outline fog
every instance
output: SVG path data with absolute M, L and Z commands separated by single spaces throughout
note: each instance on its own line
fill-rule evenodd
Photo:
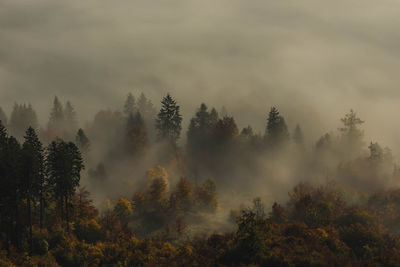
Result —
M 58 1 L 0 0 L 0 106 L 9 112 L 14 101 L 31 102 L 38 112 L 41 123 L 46 121 L 52 98 L 56 95 L 74 102 L 83 125 L 100 108 L 117 108 L 129 91 L 144 91 L 155 102 L 168 92 L 172 93 L 182 105 L 185 116 L 189 118 L 200 101 L 219 107 L 225 105 L 241 126 L 250 123 L 262 132 L 266 114 L 271 105 L 278 106 L 292 128 L 299 121 L 312 139 L 339 125 L 338 118 L 347 110 L 354 108 L 367 122 L 365 126 L 367 139 L 376 139 L 390 146 L 397 152 L 400 148 L 397 138 L 400 131 L 398 125 L 393 123 L 400 98 L 398 87 L 399 49 L 400 37 L 396 26 L 400 21 L 398 14 L 400 3 L 392 0 L 374 1 L 339 1 L 323 2 L 314 0 L 298 1 L 226 1 L 189 1 L 185 0 L 159 1 Z

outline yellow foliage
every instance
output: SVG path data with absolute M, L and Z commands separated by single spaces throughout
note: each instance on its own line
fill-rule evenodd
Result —
M 169 185 L 168 174 L 166 170 L 166 169 L 159 165 L 153 168 L 149 168 L 146 172 L 147 188 L 150 188 L 150 186 L 155 179 L 161 179 L 165 182 L 166 186 L 166 190 L 168 193 L 169 189 Z
M 125 218 L 127 218 L 133 214 L 131 203 L 130 201 L 124 198 L 120 198 L 115 207 L 114 208 L 114 213 L 121 218 L 127 219 Z

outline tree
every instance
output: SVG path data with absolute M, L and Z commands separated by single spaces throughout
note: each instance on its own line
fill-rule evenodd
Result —
M 212 108 L 210 114 L 210 121 L 212 125 L 215 125 L 219 119 L 219 115 L 215 108 Z
M 141 94 L 137 102 L 137 106 L 138 110 L 143 116 L 145 121 L 153 120 L 156 114 L 156 111 L 152 103 L 149 99 L 147 99 L 143 92 Z
M 114 208 L 114 212 L 120 219 L 125 221 L 133 214 L 131 202 L 128 200 L 124 198 L 120 198 Z
M 7 125 L 7 116 L 1 107 L 0 108 L 0 121 L 1 121 L 3 125 Z
M 56 137 L 60 137 L 59 138 L 63 137 L 64 123 L 64 110 L 62 105 L 57 96 L 56 95 L 53 102 L 53 106 L 50 113 L 50 116 L 48 124 L 48 137 L 50 141 Z
M 68 232 L 69 230 L 69 202 L 76 189 L 79 185 L 80 179 L 80 173 L 84 166 L 80 151 L 74 143 L 70 142 L 67 143 L 60 139 L 51 142 L 48 148 L 48 155 L 46 161 L 46 165 L 49 178 L 49 182 L 53 195 L 59 202 L 61 210 L 61 215 L 62 211 L 65 203 L 65 216 Z
M 168 141 L 171 145 L 176 146 L 176 143 L 180 136 L 181 128 L 182 117 L 180 113 L 180 108 L 177 104 L 175 100 L 168 93 L 167 96 L 163 98 L 162 103 L 161 101 L 162 106 L 156 120 L 156 128 L 158 131 L 158 140 L 164 140 Z
M 218 209 L 219 205 L 219 202 L 217 196 L 217 188 L 215 180 L 211 179 L 206 179 L 208 180 L 205 180 L 202 186 L 197 188 L 196 191 L 196 199 L 200 206 L 200 208 L 210 212 L 214 212 Z
M 304 138 L 302 130 L 299 124 L 297 124 L 295 130 L 294 129 L 293 139 L 296 144 L 302 146 L 304 145 Z
M 364 135 L 363 131 L 359 129 L 359 126 L 364 123 L 357 115 L 352 109 L 350 112 L 346 114 L 344 118 L 341 119 L 343 126 L 342 128 L 339 128 L 339 130 L 342 134 L 342 144 L 345 154 L 347 154 L 351 157 L 359 154 L 361 149 L 364 144 L 363 139 L 363 135 Z
M 200 149 L 205 148 L 206 142 L 210 135 L 213 124 L 213 119 L 210 114 L 207 110 L 207 106 L 203 103 L 202 103 L 199 108 L 194 117 L 191 119 L 187 134 L 187 147 L 189 152 L 194 153 L 199 151 Z
M 274 147 L 280 145 L 289 139 L 289 135 L 288 131 L 287 126 L 283 117 L 280 115 L 278 110 L 274 107 L 272 107 L 269 113 L 267 125 L 265 133 L 266 140 L 269 145 Z
M 226 145 L 236 137 L 238 136 L 238 130 L 237 126 L 233 117 L 224 117 L 223 119 L 219 119 L 217 123 L 215 124 L 213 128 L 212 133 L 213 140 L 216 145 Z
M 129 117 L 127 119 L 127 128 L 128 130 L 132 128 L 134 126 L 138 126 L 144 129 L 145 128 L 145 124 L 142 116 L 140 112 L 136 112 L 135 116 L 133 113 L 129 115 Z
M 21 237 L 23 232 L 20 213 L 21 195 L 19 188 L 21 184 L 21 147 L 17 140 L 13 137 L 8 135 L 4 126 L 0 123 L 0 204 L 0 225 L 6 237 L 6 248 L 9 249 L 8 243 L 10 242 L 18 248 L 21 248 Z
M 65 134 L 68 138 L 72 138 L 74 133 L 76 132 L 77 126 L 77 122 L 76 113 L 73 107 L 69 101 L 67 101 L 67 102 L 64 109 L 64 116 L 65 122 L 63 126 L 65 133 Z
M 133 115 L 135 112 L 136 111 L 135 100 L 134 96 L 130 93 L 127 96 L 126 101 L 125 99 L 124 109 L 123 111 L 125 116 L 128 117 L 131 115 Z
M 25 132 L 28 127 L 33 127 L 31 128 L 37 129 L 38 127 L 38 121 L 36 113 L 30 104 L 26 105 L 27 104 L 19 104 L 15 103 L 14 106 L 13 111 L 12 111 L 9 123 L 9 127 L 11 135 L 15 136 L 18 140 L 22 139 Z
M 76 135 L 75 142 L 77 146 L 83 153 L 87 153 L 89 151 L 90 145 L 90 141 L 82 129 L 80 128 L 77 133 Z
M 29 230 L 30 240 L 30 251 L 32 254 L 32 203 L 36 200 L 40 200 L 40 224 L 42 227 L 43 211 L 43 200 L 44 182 L 45 184 L 44 175 L 44 160 L 43 149 L 42 145 L 37 136 L 34 129 L 31 127 L 29 127 L 24 138 L 25 138 L 22 149 L 22 161 L 21 191 L 27 201 L 28 211 Z
M 134 125 L 129 128 L 129 129 L 127 133 L 126 140 L 126 148 L 129 154 L 135 157 L 142 158 L 146 156 L 147 154 L 147 147 L 148 139 L 147 134 L 144 130 L 144 128 L 138 125 Z
M 193 202 L 193 192 L 192 188 L 189 183 L 189 182 L 186 178 L 182 177 L 178 182 L 174 191 L 171 195 L 171 204 L 175 210 L 187 212 L 191 209 Z

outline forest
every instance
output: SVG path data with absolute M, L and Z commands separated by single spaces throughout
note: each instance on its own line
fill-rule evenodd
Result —
M 190 119 L 187 128 L 183 129 L 183 117 L 179 103 L 170 93 L 163 96 L 158 109 L 144 93 L 134 96 L 130 92 L 119 110 L 101 109 L 89 123 L 80 128 L 74 106 L 55 97 L 47 125 L 40 125 L 32 104 L 16 103 L 9 117 L 0 107 L 0 266 L 340 266 L 398 266 L 400 259 L 400 170 L 390 149 L 375 142 L 366 142 L 362 126 L 364 122 L 352 109 L 337 120 L 343 125 L 315 140 L 307 141 L 306 131 L 298 124 L 290 131 L 284 117 L 275 106 L 265 112 L 265 131 L 258 133 L 249 125 L 240 129 L 231 115 L 223 108 L 219 111 L 201 103 Z

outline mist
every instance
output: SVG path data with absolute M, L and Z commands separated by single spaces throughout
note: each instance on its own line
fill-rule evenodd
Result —
M 217 107 L 225 106 L 241 127 L 252 125 L 260 132 L 264 131 L 265 118 L 270 106 L 278 106 L 290 126 L 300 123 L 312 141 L 322 134 L 339 126 L 338 118 L 352 107 L 362 118 L 366 118 L 365 131 L 367 139 L 378 141 L 390 146 L 397 154 L 400 148 L 397 138 L 400 128 L 390 120 L 396 112 L 400 97 L 398 88 L 399 38 L 396 26 L 400 20 L 396 12 L 400 4 L 393 0 L 375 1 L 337 1 L 330 3 L 318 1 L 217 1 L 120 1 L 116 3 L 107 1 L 77 1 L 57 2 L 45 0 L 35 1 L 13 1 L 1 0 L 0 5 L 0 105 L 9 113 L 14 102 L 31 102 L 36 109 L 42 124 L 46 123 L 51 105 L 49 100 L 56 95 L 75 104 L 82 127 L 99 109 L 118 108 L 128 92 L 144 92 L 155 102 L 170 91 L 182 104 L 185 124 L 201 101 Z

